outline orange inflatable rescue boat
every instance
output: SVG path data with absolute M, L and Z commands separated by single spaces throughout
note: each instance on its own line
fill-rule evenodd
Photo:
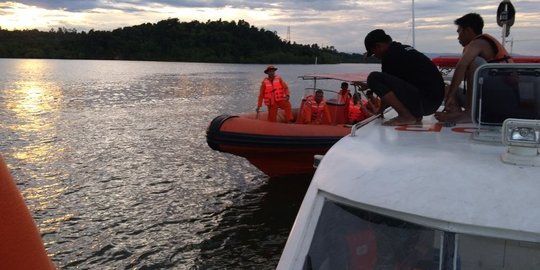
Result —
M 41 270 L 56 269 L 46 252 L 36 225 L 17 187 L 14 182 L 2 157 L 0 155 L 0 269 L 20 270 Z
M 278 117 L 278 122 L 267 122 L 267 112 L 262 112 L 258 114 L 254 112 L 237 115 L 220 115 L 212 120 L 207 130 L 207 143 L 212 149 L 244 157 L 268 176 L 273 177 L 314 173 L 313 165 L 314 155 L 326 153 L 331 146 L 343 137 L 350 133 L 351 127 L 348 123 L 347 111 L 349 105 L 337 98 L 337 90 L 329 90 L 317 87 L 317 81 L 326 80 L 335 80 L 333 84 L 338 89 L 341 82 L 349 82 L 354 89 L 351 94 L 359 92 L 351 82 L 365 82 L 368 73 L 344 73 L 340 74 L 312 74 L 299 77 L 314 82 L 314 87 L 305 89 L 304 97 L 297 108 L 292 109 L 296 123 L 285 123 L 284 117 Z M 324 121 L 319 125 L 301 123 L 301 109 L 306 100 L 318 90 L 323 90 L 327 105 L 331 116 L 330 123 Z

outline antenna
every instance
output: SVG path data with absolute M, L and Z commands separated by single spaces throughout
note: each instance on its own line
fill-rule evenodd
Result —
M 290 31 L 290 24 L 287 28 L 287 34 L 286 39 L 289 44 L 291 42 Z
M 415 48 L 415 4 L 414 0 L 412 0 L 412 47 Z

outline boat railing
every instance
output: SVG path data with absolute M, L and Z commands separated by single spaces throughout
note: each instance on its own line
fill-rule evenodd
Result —
M 375 114 L 353 125 L 351 129 L 351 133 L 350 135 L 351 137 L 355 137 L 356 135 L 356 131 L 360 129 L 362 127 L 369 123 L 375 119 L 381 117 L 381 114 Z M 383 114 L 391 110 L 391 108 L 386 108 L 382 114 Z

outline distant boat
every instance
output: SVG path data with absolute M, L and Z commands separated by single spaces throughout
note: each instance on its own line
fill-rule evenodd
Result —
M 316 88 L 316 82 L 322 80 L 332 80 L 350 82 L 365 81 L 368 73 L 342 73 L 340 74 L 311 74 L 300 77 L 305 80 L 310 80 L 314 81 L 314 87 L 306 89 L 304 97 L 312 94 L 319 89 L 325 92 L 326 101 L 332 117 L 332 122 L 319 125 L 309 125 L 299 123 L 298 112 L 304 102 L 305 98 L 300 102 L 300 106 L 294 110 L 294 116 L 298 123 L 267 122 L 267 113 L 248 113 L 237 115 L 220 115 L 212 120 L 207 130 L 207 143 L 214 150 L 233 154 L 245 158 L 270 177 L 304 174 L 314 173 L 313 162 L 314 155 L 323 154 L 335 143 L 343 137 L 349 134 L 351 126 L 347 125 L 346 104 L 339 102 L 335 97 L 338 91 Z

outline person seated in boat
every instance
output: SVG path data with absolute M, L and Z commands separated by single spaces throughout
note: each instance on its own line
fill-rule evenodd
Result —
M 483 33 L 484 22 L 481 16 L 475 13 L 469 13 L 455 20 L 455 24 L 457 25 L 458 41 L 464 47 L 462 56 L 456 65 L 451 81 L 450 85 L 447 90 L 445 96 L 444 110 L 435 114 L 435 116 L 439 121 L 459 123 L 466 123 L 471 122 L 471 113 L 472 95 L 473 75 L 478 66 L 487 63 L 494 63 L 513 62 L 511 58 L 500 42 L 490 35 Z M 460 104 L 458 94 L 459 86 L 464 79 L 466 80 L 466 95 L 464 104 Z
M 354 124 L 363 120 L 369 117 L 369 116 L 373 115 L 368 109 L 369 104 L 366 100 L 362 99 L 358 93 L 354 95 L 350 101 L 348 111 L 348 124 Z
M 366 93 L 367 101 L 367 108 L 371 114 L 376 114 L 378 113 L 380 108 L 381 108 L 381 101 L 379 97 L 375 96 L 372 90 L 368 90 Z
M 413 47 L 396 42 L 381 29 L 376 29 L 367 34 L 364 41 L 366 50 L 366 56 L 374 55 L 381 60 L 381 72 L 373 72 L 368 75 L 367 84 L 363 83 L 359 83 L 363 90 L 371 89 L 382 99 L 382 103 L 391 107 L 399 114 L 395 118 L 385 121 L 383 125 L 395 126 L 399 125 L 412 124 L 420 122 L 423 116 L 433 114 L 439 107 L 443 101 L 444 93 L 444 82 L 442 76 L 436 66 L 428 57 L 414 49 Z
M 317 90 L 314 96 L 312 95 L 308 96 L 301 110 L 301 123 L 306 124 L 316 124 L 327 123 L 327 124 L 331 123 L 331 117 L 330 112 L 325 100 L 323 90 Z
M 341 88 L 338 93 L 337 96 L 337 100 L 338 104 L 345 104 L 345 105 L 349 104 L 349 102 L 351 98 L 351 94 L 349 88 L 348 90 L 349 84 L 346 82 L 342 82 L 341 84 Z
M 263 72 L 269 76 L 264 78 L 261 84 L 256 111 L 258 114 L 263 101 L 264 99 L 264 103 L 268 108 L 268 121 L 273 122 L 277 122 L 277 115 L 278 109 L 283 109 L 285 112 L 286 122 L 292 122 L 293 120 L 292 108 L 289 99 L 290 95 L 288 86 L 284 80 L 279 76 L 275 74 L 276 68 L 273 66 L 268 66 Z

